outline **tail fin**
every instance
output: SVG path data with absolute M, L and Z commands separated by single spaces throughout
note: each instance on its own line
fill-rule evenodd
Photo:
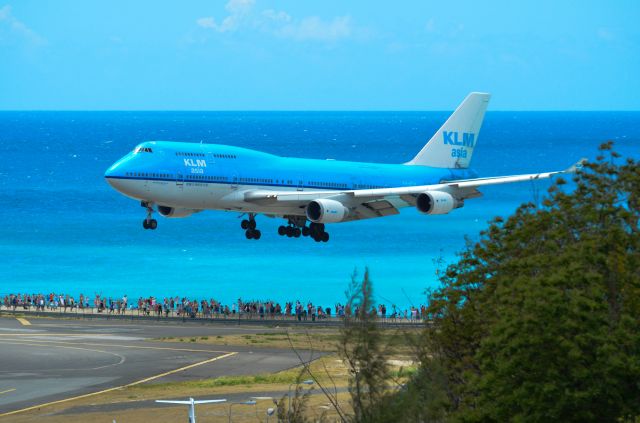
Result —
M 467 168 L 470 164 L 474 148 L 477 142 L 480 129 L 491 94 L 474 92 L 469 94 L 444 124 L 414 158 L 404 165 L 417 165 L 441 168 Z

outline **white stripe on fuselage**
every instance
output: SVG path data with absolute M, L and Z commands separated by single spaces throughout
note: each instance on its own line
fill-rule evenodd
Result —
M 267 186 L 255 185 L 234 185 L 226 183 L 211 183 L 188 181 L 181 183 L 174 181 L 116 178 L 109 178 L 110 183 L 119 191 L 130 198 L 147 201 L 169 207 L 202 210 L 220 210 L 243 211 L 272 214 L 304 215 L 304 210 L 285 205 L 278 207 L 270 207 L 244 202 L 244 193 L 253 190 L 269 190 Z M 276 191 L 298 191 L 297 187 L 278 186 Z M 304 192 L 324 191 L 326 190 L 304 188 Z

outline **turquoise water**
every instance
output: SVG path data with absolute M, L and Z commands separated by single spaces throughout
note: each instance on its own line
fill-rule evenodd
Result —
M 105 169 L 141 141 L 152 139 L 230 144 L 287 156 L 398 163 L 410 160 L 448 116 L 449 112 L 300 112 L 0 112 L 0 294 L 15 292 L 64 292 L 74 294 L 117 296 L 185 296 L 193 298 L 216 298 L 228 304 L 240 297 L 246 300 L 309 301 L 327 306 L 342 301 L 353 270 L 369 266 L 378 300 L 403 307 L 424 302 L 424 288 L 437 286 L 435 260 L 452 261 L 465 244 L 465 236 L 475 240 L 490 218 L 511 213 L 521 202 L 531 201 L 549 185 L 545 181 L 483 188 L 484 196 L 445 216 L 425 216 L 407 208 L 398 216 L 329 226 L 331 242 L 320 245 L 306 238 L 294 239 L 276 236 L 279 220 L 257 217 L 263 235 L 260 241 L 246 241 L 235 213 L 204 212 L 185 219 L 159 219 L 159 230 L 145 232 L 140 226 L 145 212 L 137 203 L 114 192 L 103 179 Z M 640 156 L 640 113 L 592 112 L 487 112 L 472 166 L 482 177 L 564 169 L 582 157 L 595 157 L 598 144 L 612 138 L 623 155 Z

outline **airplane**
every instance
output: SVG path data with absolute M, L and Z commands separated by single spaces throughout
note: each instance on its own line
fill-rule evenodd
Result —
M 431 215 L 446 214 L 464 205 L 465 200 L 480 197 L 483 186 L 548 178 L 558 174 L 575 172 L 582 164 L 584 159 L 565 170 L 540 173 L 478 178 L 476 173 L 469 168 L 490 97 L 489 93 L 471 92 L 413 159 L 403 164 L 386 164 L 284 157 L 249 149 L 226 145 L 161 141 L 143 142 L 111 166 L 105 173 L 106 181 L 116 190 L 126 196 L 140 201 L 147 213 L 143 223 L 143 229 L 157 229 L 157 222 L 153 217 L 154 211 L 166 218 L 183 218 L 205 210 L 220 210 L 238 212 L 247 217 L 240 222 L 247 239 L 260 239 L 262 233 L 257 227 L 255 217 L 260 214 L 284 219 L 287 223 L 278 228 L 278 235 L 290 237 L 310 237 L 317 242 L 326 242 L 330 239 L 324 224 L 329 224 L 396 215 L 404 207 L 415 207 L 423 214 Z

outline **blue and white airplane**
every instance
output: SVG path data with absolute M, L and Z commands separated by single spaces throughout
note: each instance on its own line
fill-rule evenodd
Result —
M 396 215 L 402 207 L 415 207 L 424 214 L 445 214 L 464 205 L 465 200 L 481 196 L 478 187 L 547 178 L 556 174 L 576 171 L 577 164 L 563 171 L 479 178 L 469 168 L 490 95 L 485 93 L 471 93 L 412 160 L 403 164 L 387 164 L 293 158 L 288 158 L 248 149 L 224 145 L 155 141 L 144 142 L 111 166 L 105 173 L 106 181 L 120 193 L 140 201 L 148 213 L 142 224 L 145 229 L 156 229 L 157 221 L 151 217 L 154 211 L 167 218 L 182 218 L 204 210 L 222 210 L 243 213 L 248 217 L 241 222 L 247 239 L 260 239 L 261 233 L 256 227 L 255 217 L 259 214 L 286 219 L 287 225 L 279 226 L 278 233 L 290 237 L 309 236 L 317 242 L 327 242 L 329 237 L 324 224 Z

